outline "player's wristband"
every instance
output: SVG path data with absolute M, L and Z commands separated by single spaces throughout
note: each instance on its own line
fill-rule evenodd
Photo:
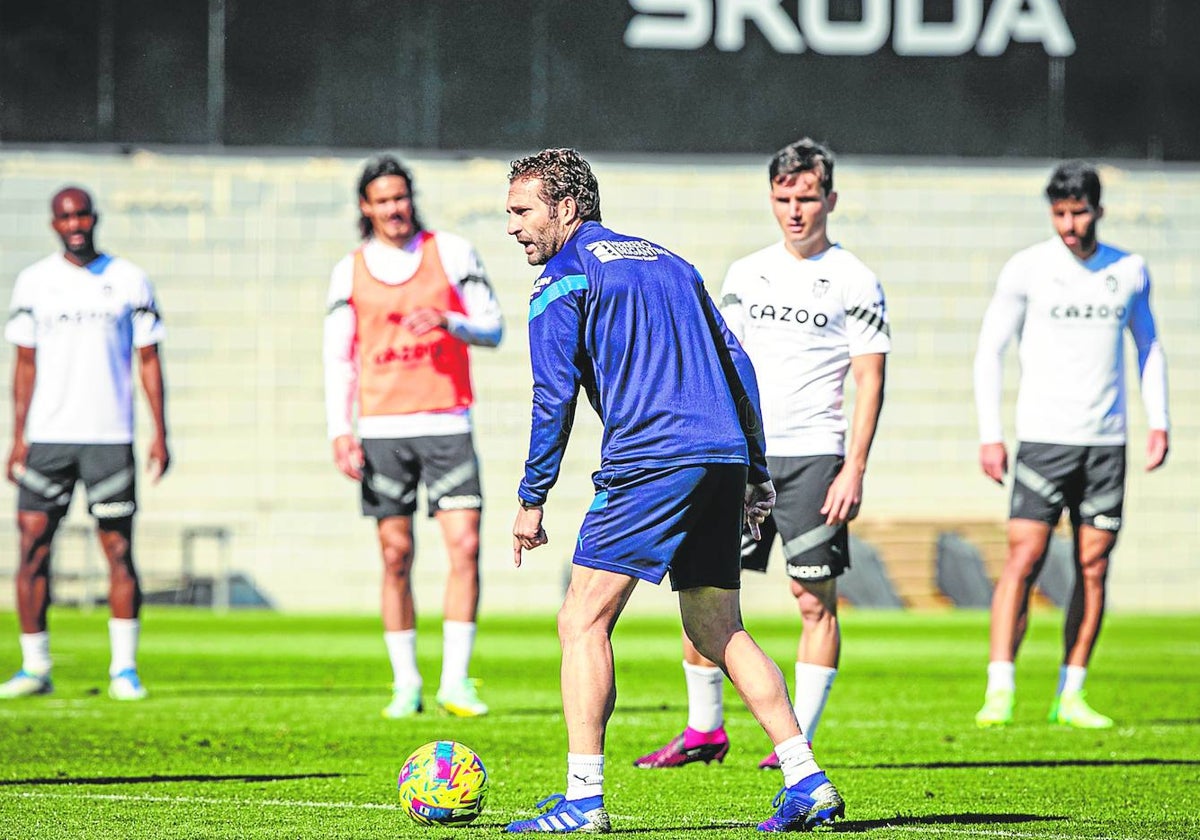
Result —
M 518 501 L 521 508 L 527 510 L 533 508 L 539 508 L 543 507 L 543 503 L 536 503 L 530 502 L 521 497 L 518 496 Z

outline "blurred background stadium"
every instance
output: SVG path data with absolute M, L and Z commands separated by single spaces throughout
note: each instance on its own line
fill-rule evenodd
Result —
M 509 531 L 530 422 L 525 307 L 534 272 L 503 232 L 507 161 L 544 146 L 574 145 L 594 160 L 607 224 L 659 241 L 695 262 L 715 293 L 731 260 L 778 238 L 766 199 L 765 161 L 777 147 L 807 133 L 840 152 L 832 234 L 878 271 L 889 297 L 894 344 L 885 406 L 857 534 L 881 556 L 899 603 L 916 608 L 950 603 L 935 581 L 939 535 L 961 533 L 991 574 L 1000 564 L 1006 496 L 978 471 L 971 366 L 978 325 L 1001 264 L 1018 248 L 1052 235 L 1041 190 L 1056 158 L 1083 156 L 1101 163 L 1107 209 L 1101 237 L 1147 256 L 1155 283 L 1154 302 L 1170 367 L 1174 451 L 1163 472 L 1142 473 L 1145 424 L 1133 375 L 1127 520 L 1111 575 L 1110 604 L 1122 610 L 1194 610 L 1200 581 L 1196 416 L 1200 406 L 1200 312 L 1195 281 L 1200 265 L 1200 6 L 1190 0 L 616 0 L 463 3 L 431 0 L 65 0 L 55 3 L 0 0 L 0 270 L 6 296 L 18 270 L 59 246 L 49 227 L 48 197 L 68 182 L 91 189 L 102 217 L 97 244 L 143 266 L 155 282 L 169 332 L 164 348 L 174 465 L 160 487 L 141 486 L 137 557 L 148 590 L 178 591 L 181 577 L 236 572 L 274 605 L 287 610 L 375 611 L 380 565 L 372 526 L 357 513 L 357 491 L 332 466 L 322 403 L 321 330 L 330 268 L 356 241 L 356 176 L 365 157 L 395 151 L 415 170 L 418 207 L 426 224 L 469 237 L 485 261 L 505 309 L 508 335 L 498 352 L 475 351 L 476 429 L 485 486 L 483 610 L 546 610 L 557 604 L 598 454 L 598 423 L 584 412 L 546 516 L 552 543 L 512 569 Z M 99 551 L 78 498 L 56 556 L 61 600 L 89 600 L 105 588 Z M 440 604 L 442 541 L 420 516 L 416 566 L 419 607 Z M 747 583 L 757 611 L 795 609 L 776 569 Z M 11 516 L 0 513 L 0 571 L 12 569 L 16 540 Z M 646 611 L 673 610 L 673 598 L 644 587 L 631 606 Z M 1010 431 L 1017 360 L 1009 353 L 1006 420 Z M 0 509 L 12 510 L 16 493 L 5 484 Z M 11 347 L 3 345 L 0 370 L 11 369 Z M 12 421 L 0 410 L 0 437 Z

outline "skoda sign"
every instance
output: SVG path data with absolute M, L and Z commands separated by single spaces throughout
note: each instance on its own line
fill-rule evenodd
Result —
M 776 52 L 796 54 L 807 50 L 826 55 L 867 56 L 884 48 L 890 38 L 894 52 L 901 56 L 955 56 L 974 52 L 982 56 L 1001 56 L 1013 42 L 1039 43 L 1049 56 L 1062 57 L 1075 53 L 1075 42 L 1058 0 L 995 0 L 987 10 L 983 0 L 953 0 L 951 20 L 926 21 L 924 0 L 862 0 L 859 20 L 831 20 L 830 0 L 798 0 L 785 5 L 796 10 L 794 18 L 779 0 L 628 0 L 635 13 L 624 33 L 624 44 L 633 49 L 695 50 L 711 43 L 720 51 L 737 52 L 745 48 L 747 28 L 756 28 Z

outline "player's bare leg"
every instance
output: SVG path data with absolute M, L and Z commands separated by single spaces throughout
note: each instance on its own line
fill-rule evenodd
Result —
M 474 681 L 469 678 L 468 669 L 474 642 L 480 587 L 479 562 L 479 532 L 481 515 L 478 510 L 438 511 L 436 517 L 441 528 L 447 553 L 449 567 L 444 594 L 443 667 L 437 699 L 442 708 L 458 716 L 477 716 L 488 713 L 488 707 L 478 696 Z
M 411 572 L 414 554 L 411 516 L 390 516 L 379 519 L 377 528 L 383 564 L 381 595 L 381 609 L 384 637 L 393 671 L 393 700 L 383 711 L 384 717 L 395 718 L 407 717 L 423 710 L 421 695 L 422 680 L 416 666 L 415 643 L 415 608 L 411 584 Z
M 1064 632 L 1064 663 L 1078 667 L 1087 667 L 1100 631 L 1105 610 L 1107 574 L 1110 554 L 1116 542 L 1116 533 L 1081 524 L 1077 536 L 1077 560 L 1076 579 L 1071 602 L 1067 611 Z
M 719 590 L 713 587 L 700 587 L 681 591 L 679 595 L 680 609 L 685 631 L 699 652 L 726 672 L 746 705 L 774 744 L 800 734 L 782 675 L 775 663 L 762 651 L 745 630 L 741 621 L 738 590 Z
M 50 574 L 52 541 L 62 516 L 32 511 L 17 511 L 17 521 L 19 536 L 19 563 L 14 578 L 17 611 L 21 630 L 22 666 L 10 679 L 0 685 L 0 700 L 49 693 L 53 690 L 50 674 L 51 665 L 47 627 L 47 612 L 50 600 Z
M 699 653 L 687 635 L 682 633 L 684 671 L 688 697 L 688 722 L 684 730 L 661 747 L 636 759 L 633 766 L 646 769 L 679 767 L 692 762 L 723 762 L 731 747 L 723 723 L 723 692 L 725 675 L 716 664 Z
M 1116 541 L 1116 533 L 1081 524 L 1076 531 L 1076 574 L 1072 598 L 1066 614 L 1064 628 L 1064 656 L 1058 694 L 1050 710 L 1050 721 L 1085 729 L 1112 727 L 1112 719 L 1092 709 L 1086 702 L 1083 684 L 1088 664 L 1100 631 L 1105 610 L 1106 580 L 1110 555 Z
M 415 629 L 415 610 L 411 584 L 411 572 L 414 554 L 413 547 L 412 520 L 410 516 L 392 516 L 379 519 L 378 532 L 383 564 L 381 612 L 385 632 Z
M 109 566 L 109 598 L 110 613 L 109 630 L 111 651 L 109 696 L 116 700 L 135 701 L 144 699 L 147 695 L 138 675 L 136 659 L 140 633 L 139 617 L 142 595 L 132 553 L 133 517 L 112 518 L 97 521 L 98 538 Z
M 98 538 L 109 566 L 109 607 L 113 618 L 128 620 L 138 619 L 142 597 L 139 580 L 134 565 L 132 553 L 132 517 L 123 517 L 118 519 L 99 520 L 97 528 Z
M 797 650 L 797 661 L 832 668 L 838 668 L 840 653 L 840 629 L 837 610 L 837 590 L 836 579 L 802 584 L 792 579 L 791 589 L 802 618 L 802 631 Z
M 481 517 L 479 510 L 440 511 L 436 516 L 444 538 L 449 564 L 444 599 L 444 617 L 449 621 L 472 622 L 476 621 L 480 587 L 479 564 L 480 540 L 479 536 Z
M 630 576 L 574 565 L 572 569 L 571 581 L 558 617 L 558 630 L 562 652 L 561 676 L 564 713 L 568 732 L 568 749 L 573 753 L 597 755 L 603 753 L 605 728 L 614 707 L 616 694 L 611 633 L 620 614 L 638 582 Z
M 47 630 L 47 613 L 50 600 L 50 584 L 51 546 L 62 516 L 52 516 L 46 513 L 30 511 L 17 511 L 20 561 L 15 577 L 16 603 L 21 632 L 27 634 L 43 632 Z
M 1012 721 L 1015 688 L 1013 678 L 1015 659 L 1027 628 L 1029 603 L 1033 584 L 1044 562 L 1052 527 L 1042 522 L 1025 519 L 1010 519 L 1008 523 L 1008 552 L 1005 564 L 995 587 L 992 600 L 988 684 L 984 705 L 974 717 L 979 726 L 1004 726 Z
M 801 583 L 793 578 L 790 591 L 796 600 L 802 621 L 802 632 L 798 642 L 795 676 L 794 709 L 800 726 L 811 744 L 835 678 L 840 657 L 840 628 L 837 612 L 837 579 Z M 759 769 L 774 769 L 779 767 L 778 758 L 773 751 L 759 762 Z
M 1027 624 L 1028 607 L 1033 584 L 1043 563 L 1052 528 L 1044 523 L 1022 519 L 1011 519 L 1008 525 L 1008 556 L 994 590 L 991 615 L 990 661 L 1014 661 L 1022 641 Z
M 784 788 L 774 801 L 778 811 L 758 827 L 765 831 L 798 830 L 829 823 L 844 815 L 845 806 L 839 794 L 816 763 L 810 747 L 797 722 L 782 673 L 745 630 L 741 619 L 739 591 L 710 587 L 682 590 L 679 594 L 681 614 L 685 631 L 700 653 L 718 664 L 729 677 L 742 700 L 774 744 L 784 776 Z
M 638 582 L 626 575 L 574 565 L 568 590 L 558 614 L 558 632 L 562 650 L 561 687 L 564 714 L 568 732 L 567 779 L 566 792 L 545 798 L 538 804 L 546 811 L 532 819 L 515 821 L 505 828 L 508 833 L 603 833 L 611 830 L 611 822 L 603 800 L 605 730 L 614 707 L 616 694 L 611 636 L 614 625 Z

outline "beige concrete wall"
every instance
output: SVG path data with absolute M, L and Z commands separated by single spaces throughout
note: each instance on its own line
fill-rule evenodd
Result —
M 48 225 L 48 196 L 67 182 L 91 188 L 102 216 L 98 243 L 146 267 L 157 287 L 169 332 L 165 347 L 174 468 L 161 486 L 142 486 L 138 557 L 149 580 L 178 571 L 181 527 L 214 524 L 232 528 L 233 567 L 248 572 L 281 607 L 297 610 L 375 610 L 379 566 L 371 524 L 357 516 L 356 488 L 331 466 L 323 421 L 320 340 L 329 269 L 355 242 L 354 183 L 363 157 L 209 156 L 141 152 L 129 155 L 0 151 L 0 287 L 7 296 L 17 270 L 57 247 Z M 1040 192 L 1050 164 L 998 162 L 994 165 L 846 159 L 836 173 L 841 200 L 832 222 L 833 235 L 878 271 L 889 297 L 895 350 L 890 362 L 887 403 L 867 482 L 864 518 L 1002 519 L 1007 496 L 978 474 L 970 370 L 976 331 L 999 267 L 1011 252 L 1051 233 Z M 1112 576 L 1112 605 L 1126 609 L 1188 609 L 1200 602 L 1197 507 L 1200 311 L 1195 291 L 1200 259 L 1200 169 L 1108 166 L 1104 239 L 1147 255 L 1155 281 L 1154 300 L 1171 368 L 1174 452 L 1166 470 L 1147 476 L 1140 470 L 1146 428 L 1137 398 L 1133 398 L 1129 504 Z M 597 462 L 598 423 L 584 412 L 546 516 L 552 542 L 514 571 L 508 534 L 527 440 L 529 381 L 524 313 L 533 272 L 504 232 L 505 158 L 410 157 L 421 214 L 430 227 L 456 231 L 477 244 L 505 308 L 508 332 L 500 350 L 475 352 L 476 422 L 485 480 L 484 609 L 548 608 L 557 602 L 579 519 L 590 497 L 589 474 Z M 715 294 L 729 261 L 777 238 L 766 200 L 764 161 L 741 159 L 628 159 L 596 158 L 607 224 L 662 242 L 697 263 Z M 421 518 L 416 575 L 420 608 L 439 609 L 442 556 L 437 532 Z M 781 571 L 747 584 L 758 609 L 789 609 Z M 670 593 L 644 586 L 632 606 L 646 611 L 672 608 Z M 11 568 L 15 543 L 9 516 L 0 519 L 0 568 Z M 63 541 L 60 562 L 64 570 L 80 563 L 79 539 Z M 1017 362 L 1009 356 L 1009 429 Z M 13 509 L 14 491 L 0 489 L 0 509 Z M 7 437 L 11 412 L 0 410 L 0 436 Z M 212 566 L 214 552 L 202 546 L 200 564 Z M 12 355 L 5 345 L 0 364 L 7 372 Z M 71 521 L 87 523 L 76 505 Z

